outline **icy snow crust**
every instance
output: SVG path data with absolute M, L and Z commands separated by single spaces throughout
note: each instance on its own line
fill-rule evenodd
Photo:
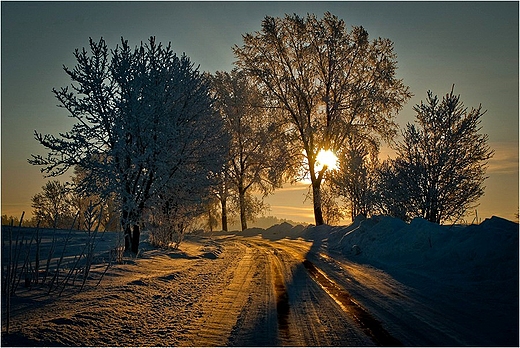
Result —
M 124 264 L 112 266 L 98 287 L 91 286 L 78 293 L 72 288 L 62 297 L 45 296 L 46 288 L 27 289 L 12 296 L 11 335 L 4 335 L 5 315 L 2 324 L 2 345 L 157 346 L 369 346 L 377 343 L 347 308 L 339 306 L 320 284 L 312 278 L 304 265 L 309 263 L 351 298 L 353 303 L 379 322 L 389 335 L 406 346 L 519 346 L 518 298 L 519 262 L 518 224 L 495 217 L 473 226 L 440 226 L 421 219 L 407 223 L 390 217 L 374 217 L 369 219 L 358 218 L 349 226 L 295 226 L 285 223 L 266 229 L 253 228 L 242 232 L 192 233 L 177 251 L 151 248 L 143 232 L 139 258 L 127 257 Z M 106 266 L 101 265 L 92 269 L 92 276 L 97 279 Z

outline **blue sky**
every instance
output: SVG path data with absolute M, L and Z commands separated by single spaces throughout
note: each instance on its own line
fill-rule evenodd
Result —
M 113 48 L 123 35 L 133 46 L 153 35 L 161 42 L 172 42 L 173 49 L 180 54 L 184 52 L 204 71 L 231 70 L 235 59 L 231 47 L 242 44 L 242 35 L 260 30 L 261 20 L 266 16 L 281 16 L 294 13 L 303 16 L 311 12 L 321 17 L 327 10 L 345 20 L 347 26 L 362 25 L 372 38 L 383 37 L 393 40 L 399 68 L 398 74 L 414 95 L 396 119 L 402 125 L 414 120 L 413 106 L 425 99 L 428 89 L 441 96 L 449 92 L 453 83 L 465 106 L 472 108 L 481 104 L 487 112 L 483 118 L 481 130 L 489 135 L 490 146 L 497 151 L 489 166 L 486 193 L 478 210 L 481 217 L 496 215 L 512 219 L 518 210 L 518 21 L 519 13 L 518 2 L 228 2 L 5 2 L 1 3 L 1 134 L 2 214 L 19 215 L 23 209 L 30 215 L 30 200 L 45 182 L 37 168 L 26 163 L 31 153 L 45 153 L 33 138 L 33 131 L 53 134 L 71 129 L 72 122 L 63 110 L 58 109 L 51 90 L 69 84 L 61 65 L 74 66 L 73 50 L 87 45 L 89 36 L 99 40 L 102 35 Z M 310 202 L 303 203 L 304 187 L 287 186 L 268 199 L 272 207 L 271 215 L 295 220 L 312 222 L 309 212 Z

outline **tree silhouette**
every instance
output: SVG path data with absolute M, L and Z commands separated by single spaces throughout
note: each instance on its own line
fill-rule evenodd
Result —
M 212 83 L 216 99 L 216 104 L 224 121 L 225 128 L 230 138 L 230 145 L 229 160 L 224 168 L 221 176 L 223 180 L 219 196 L 223 208 L 227 205 L 226 198 L 232 195 L 237 199 L 242 230 L 247 229 L 247 220 L 252 219 L 263 205 L 261 200 L 257 200 L 250 193 L 253 189 L 262 192 L 265 196 L 282 184 L 283 174 L 289 164 L 285 149 L 284 134 L 279 122 L 266 110 L 260 107 L 262 103 L 262 96 L 250 78 L 242 71 L 235 69 L 230 73 L 224 72 L 216 72 L 212 79 Z M 227 218 L 227 212 L 223 210 L 221 215 Z
M 88 171 L 88 175 L 80 184 L 104 195 L 116 194 L 121 211 L 121 221 L 125 234 L 125 248 L 137 253 L 140 233 L 139 227 L 146 209 L 159 199 L 162 192 L 172 193 L 173 188 L 182 187 L 181 182 L 187 179 L 199 181 L 203 185 L 211 172 L 217 171 L 222 165 L 222 154 L 226 152 L 227 143 L 222 128 L 222 120 L 213 108 L 208 82 L 185 55 L 178 57 L 169 46 L 164 46 L 151 37 L 148 43 L 132 49 L 126 40 L 121 39 L 121 45 L 110 51 L 102 38 L 98 43 L 90 39 L 90 53 L 85 49 L 74 51 L 77 64 L 73 69 L 63 68 L 73 81 L 72 86 L 53 91 L 60 104 L 77 121 L 71 131 L 58 136 L 35 134 L 36 140 L 50 151 L 47 156 L 33 155 L 30 163 L 43 166 L 42 171 L 47 175 L 53 176 L 65 173 L 68 169 L 77 165 Z
M 333 173 L 332 180 L 332 185 L 336 193 L 346 201 L 352 221 L 359 215 L 367 217 L 373 214 L 375 210 L 375 200 L 376 174 L 379 163 L 378 156 L 379 152 L 379 148 L 377 143 L 361 137 L 349 137 L 349 139 L 340 153 L 339 161 L 340 165 L 339 169 Z
M 484 113 L 481 106 L 468 110 L 461 101 L 459 96 L 454 94 L 452 86 L 452 91 L 440 100 L 429 90 L 426 101 L 415 106 L 416 124 L 408 123 L 403 133 L 403 141 L 399 142 L 397 148 L 398 157 L 393 162 L 397 180 L 407 195 L 400 193 L 409 216 L 420 216 L 432 222 L 456 221 L 469 209 L 474 207 L 476 202 L 484 193 L 483 183 L 486 178 L 485 174 L 487 162 L 494 154 L 488 145 L 488 136 L 481 133 L 481 118 Z
M 72 198 L 70 192 L 70 188 L 65 184 L 57 180 L 50 180 L 42 187 L 42 191 L 36 194 L 32 198 L 32 202 L 33 214 L 37 220 L 41 222 L 40 226 L 44 227 L 63 228 L 70 228 L 70 224 L 73 219 L 72 204 Z
M 234 46 L 238 66 L 254 77 L 265 96 L 264 103 L 265 108 L 279 109 L 295 152 L 290 156 L 298 160 L 300 165 L 308 164 L 312 190 L 315 220 L 317 225 L 323 224 L 320 187 L 327 167 L 317 170 L 315 166 L 317 154 L 322 150 L 337 150 L 341 148 L 347 136 L 358 128 L 390 138 L 396 133 L 397 126 L 392 119 L 410 97 L 407 87 L 396 76 L 397 64 L 392 42 L 381 38 L 370 41 L 366 30 L 361 27 L 355 27 L 348 33 L 344 21 L 327 12 L 321 20 L 310 14 L 305 18 L 287 15 L 283 18 L 265 17 L 260 32 L 243 35 L 243 47 Z

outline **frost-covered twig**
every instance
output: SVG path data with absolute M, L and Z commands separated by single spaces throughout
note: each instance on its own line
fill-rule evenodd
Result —
M 40 229 L 40 220 L 38 220 L 36 228 L 36 241 L 35 262 L 35 283 L 38 284 L 39 282 L 39 274 L 40 258 L 40 254 L 41 240 L 42 238 L 39 233 L 40 232 L 39 227 Z
M 62 252 L 56 266 L 56 270 L 54 275 L 49 286 L 48 295 L 51 291 L 53 285 L 55 281 L 57 282 L 59 271 L 69 240 L 70 242 L 70 237 L 77 218 L 79 215 L 79 211 L 75 216 L 64 243 L 63 247 Z
M 18 280 L 16 287 L 17 288 L 18 287 L 22 277 L 23 276 L 25 275 L 25 285 L 27 288 L 30 284 L 31 277 L 30 275 L 30 271 L 28 271 L 28 268 L 32 268 L 31 266 L 30 255 L 32 244 L 33 241 L 35 237 L 35 233 L 33 232 L 31 236 L 31 238 L 27 246 L 27 242 L 26 244 L 26 255 L 24 261 Z
M 99 227 L 101 223 L 102 211 L 102 209 L 100 209 L 99 217 L 98 219 L 98 223 L 88 243 L 88 250 L 85 268 L 84 271 L 84 276 L 80 291 L 83 289 L 89 274 L 92 262 L 93 256 L 94 251 L 97 244 L 95 244 L 95 240 L 98 233 Z
M 57 222 L 57 216 L 56 214 L 54 221 L 53 226 L 53 237 L 50 249 L 49 250 L 46 266 L 44 276 L 42 283 L 45 283 L 46 279 L 49 272 L 51 260 L 54 253 L 56 243 L 56 239 L 57 227 L 56 228 Z

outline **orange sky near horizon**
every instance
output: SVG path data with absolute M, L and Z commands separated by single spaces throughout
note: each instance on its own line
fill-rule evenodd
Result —
M 476 215 L 474 210 L 468 212 L 462 219 L 471 223 L 477 214 L 479 221 L 495 216 L 518 222 L 518 205 L 516 205 L 519 191 L 518 178 L 519 169 L 518 162 L 519 150 L 516 144 L 500 143 L 490 143 L 491 148 L 495 150 L 495 155 L 489 162 L 487 173 L 488 179 L 483 183 L 486 188 L 485 193 L 480 199 L 476 208 Z M 264 215 L 271 215 L 288 219 L 297 222 L 314 223 L 312 202 L 308 200 L 304 202 L 308 189 L 308 184 L 297 183 L 292 185 L 286 184 L 265 200 L 270 206 L 270 210 Z M 381 149 L 380 159 L 393 158 L 395 153 L 388 146 Z M 350 224 L 350 218 L 346 217 L 340 224 Z

